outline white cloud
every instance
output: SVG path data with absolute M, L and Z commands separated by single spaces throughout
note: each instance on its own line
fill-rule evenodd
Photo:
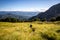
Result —
M 22 9 L 18 9 L 12 8 L 14 9 L 9 8 L 11 9 L 6 9 L 1 11 L 38 11 L 43 12 L 47 10 L 49 8 L 30 8 Z
M 36 8 L 29 8 L 25 9 L 20 9 L 17 11 L 38 11 L 43 12 L 47 10 L 49 8 L 40 8 L 42 9 Z

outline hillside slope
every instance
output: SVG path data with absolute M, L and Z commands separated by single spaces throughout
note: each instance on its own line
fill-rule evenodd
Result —
M 54 5 L 51 7 L 46 11 L 42 13 L 40 13 L 37 15 L 30 18 L 31 19 L 37 18 L 42 19 L 46 19 L 48 22 L 51 18 L 60 16 L 60 3 L 59 3 L 55 5 Z

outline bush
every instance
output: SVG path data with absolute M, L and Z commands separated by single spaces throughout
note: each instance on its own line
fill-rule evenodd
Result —
M 60 16 L 58 16 L 57 18 L 56 16 L 56 21 L 60 21 Z
M 47 18 L 44 18 L 40 20 L 43 22 L 48 20 L 45 19 Z
M 4 19 L 0 19 L 0 21 L 5 22 L 19 22 L 19 20 L 15 18 L 12 18 L 8 17 Z
M 54 17 L 49 20 L 52 22 L 56 21 L 56 18 Z

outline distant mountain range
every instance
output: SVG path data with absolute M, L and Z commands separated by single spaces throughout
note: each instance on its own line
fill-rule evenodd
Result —
M 55 5 L 54 5 L 47 10 L 48 11 L 42 12 L 27 12 L 15 11 L 0 11 L 0 19 L 4 19 L 8 17 L 20 19 L 18 20 L 28 20 L 29 19 L 30 20 L 38 18 L 41 19 L 46 19 L 48 22 L 51 18 L 55 18 L 59 16 L 60 16 L 60 3 L 59 3 Z
M 46 19 L 48 22 L 51 18 L 60 16 L 60 3 L 59 3 L 55 5 L 54 5 L 47 10 L 47 11 L 40 13 L 37 15 L 30 18 L 30 20 L 37 18 L 42 19 Z
M 13 14 L 23 16 L 27 16 L 31 17 L 37 15 L 39 13 L 37 12 L 30 12 L 18 11 L 0 11 L 0 15 L 3 14 L 11 14 L 9 13 Z
M 4 19 L 8 17 L 20 19 L 18 20 L 27 20 L 29 18 L 38 14 L 38 12 L 27 12 L 15 11 L 0 11 L 0 19 Z

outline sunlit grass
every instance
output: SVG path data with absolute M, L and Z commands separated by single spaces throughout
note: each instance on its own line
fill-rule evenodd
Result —
M 53 23 L 52 22 L 44 22 L 42 23 L 42 22 L 23 22 L 23 23 L 9 23 L 9 22 L 0 22 L 0 40 L 48 40 L 49 37 L 50 39 L 54 39 L 54 40 L 60 40 L 60 32 L 56 32 L 57 30 L 60 30 L 60 23 L 56 22 Z M 33 32 L 32 29 L 30 28 L 30 25 L 32 25 L 32 28 L 35 28 L 35 31 Z M 45 35 L 48 35 L 48 36 Z M 46 38 L 46 37 L 48 37 Z M 57 38 L 55 39 L 55 38 Z M 46 36 L 46 37 L 45 36 Z

